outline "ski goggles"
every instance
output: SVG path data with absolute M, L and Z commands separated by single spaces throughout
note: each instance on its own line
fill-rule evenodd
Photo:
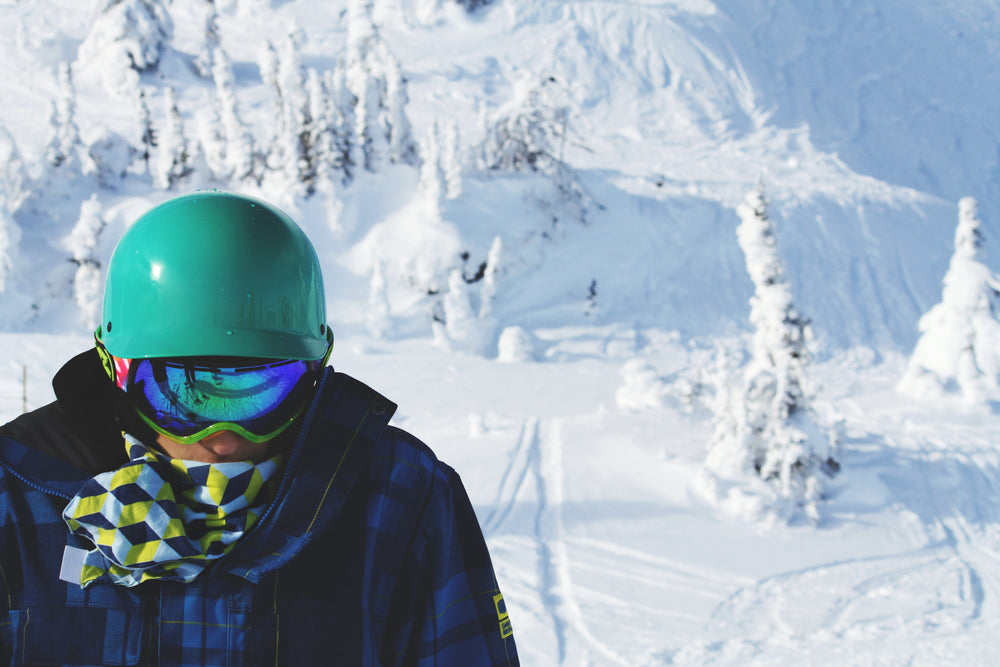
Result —
M 332 332 L 328 333 L 329 346 L 323 358 L 315 360 L 203 357 L 124 359 L 110 354 L 101 342 L 99 331 L 95 341 L 108 375 L 127 396 L 140 417 L 154 430 L 184 444 L 191 444 L 222 430 L 233 431 L 253 442 L 263 442 L 274 438 L 290 426 L 306 406 L 319 373 L 326 364 L 333 345 Z

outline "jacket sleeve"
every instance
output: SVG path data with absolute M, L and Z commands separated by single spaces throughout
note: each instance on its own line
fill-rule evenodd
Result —
M 421 521 L 422 527 L 415 554 L 420 575 L 413 581 L 418 593 L 414 600 L 413 634 L 405 663 L 423 667 L 454 665 L 469 667 L 515 667 L 519 665 L 511 622 L 495 574 L 482 532 L 465 489 L 458 475 L 449 470 L 450 474 L 431 498 Z

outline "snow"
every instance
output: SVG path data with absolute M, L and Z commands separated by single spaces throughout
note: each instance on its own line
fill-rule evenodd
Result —
M 525 665 L 991 665 L 1000 616 L 1000 423 L 993 398 L 998 363 L 992 345 L 979 356 L 988 376 L 977 399 L 939 382 L 931 397 L 897 391 L 931 311 L 953 291 L 981 305 L 992 298 L 999 203 L 1000 7 L 995 0 L 671 1 L 497 0 L 469 14 L 451 1 L 231 0 L 218 3 L 218 34 L 232 69 L 217 72 L 227 98 L 225 129 L 245 146 L 268 147 L 280 122 L 260 54 L 299 31 L 301 66 L 329 72 L 350 55 L 347 35 L 370 40 L 369 25 L 346 10 L 369 7 L 381 43 L 378 68 L 400 67 L 408 89 L 394 91 L 416 138 L 438 134 L 442 164 L 431 190 L 417 165 L 391 162 L 348 183 L 323 183 L 309 200 L 276 180 L 238 186 L 284 207 L 313 238 L 326 275 L 329 318 L 337 338 L 331 364 L 379 389 L 401 405 L 394 422 L 425 440 L 464 479 L 486 533 Z M 128 157 L 141 138 L 132 75 L 142 84 L 153 120 L 165 128 L 166 90 L 173 87 L 188 141 L 209 134 L 215 83 L 194 69 L 206 46 L 204 2 L 151 3 L 172 17 L 172 37 L 141 16 L 144 41 L 129 46 L 159 63 L 145 73 L 116 69 L 113 26 L 98 22 L 96 1 L 0 1 L 3 178 L 0 182 L 0 264 L 5 270 L 0 301 L 0 422 L 53 399 L 49 380 L 65 359 L 89 346 L 95 280 L 122 231 L 148 207 L 172 195 Z M 840 420 L 839 473 L 828 479 L 814 516 L 770 512 L 765 482 L 719 475 L 704 466 L 719 402 L 750 359 L 752 282 L 737 236 L 737 207 L 760 181 L 766 186 L 786 286 L 817 337 L 809 370 L 813 410 L 827 422 Z M 477 161 L 484 128 L 521 118 L 566 121 L 545 130 L 549 160 L 541 170 L 483 170 Z M 103 181 L 46 168 L 50 107 L 66 109 L 60 70 L 83 47 L 89 61 L 74 63 L 75 123 Z M 963 259 L 953 253 L 961 198 L 975 197 L 985 251 Z M 933 359 L 968 330 L 950 320 L 921 358 Z M 975 330 L 995 341 L 993 310 L 979 308 Z M 944 370 L 968 374 L 950 347 Z

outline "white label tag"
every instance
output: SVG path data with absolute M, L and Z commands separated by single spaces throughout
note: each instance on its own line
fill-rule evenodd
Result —
M 64 550 L 60 573 L 60 579 L 69 583 L 80 585 L 83 565 L 88 551 L 80 548 L 67 545 Z

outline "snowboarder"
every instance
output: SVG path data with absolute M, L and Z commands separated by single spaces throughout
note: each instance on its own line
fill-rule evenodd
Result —
M 69 360 L 53 379 L 56 401 L 0 427 L 0 664 L 318 665 L 413 665 L 510 666 L 519 664 L 509 618 L 481 530 L 459 476 L 415 437 L 388 424 L 396 405 L 359 381 L 325 366 L 334 342 L 325 317 L 324 287 L 315 250 L 295 222 L 265 202 L 225 192 L 201 192 L 169 200 L 146 213 L 124 234 L 110 260 L 96 347 Z

